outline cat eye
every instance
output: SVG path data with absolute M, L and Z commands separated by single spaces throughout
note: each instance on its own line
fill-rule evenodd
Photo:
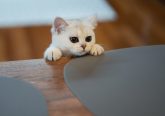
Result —
M 79 42 L 79 41 L 78 37 L 70 37 L 70 41 L 73 43 L 75 43 Z
M 92 36 L 87 36 L 85 39 L 86 42 L 90 42 L 92 40 Z

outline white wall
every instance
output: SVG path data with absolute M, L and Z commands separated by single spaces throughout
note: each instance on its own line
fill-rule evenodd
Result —
M 66 18 L 78 18 L 87 16 L 95 14 L 97 14 L 99 21 L 111 20 L 115 20 L 116 16 L 116 14 L 111 6 L 109 6 L 105 0 L 0 0 L 0 27 L 29 25 L 38 25 L 42 24 L 43 25 L 47 24 L 51 24 L 55 16 L 60 16 Z

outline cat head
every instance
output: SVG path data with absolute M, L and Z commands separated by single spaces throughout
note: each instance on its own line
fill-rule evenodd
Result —
M 84 19 L 69 20 L 65 20 L 59 17 L 55 18 L 51 31 L 52 33 L 52 43 L 57 47 L 61 49 L 64 53 L 68 53 L 73 55 L 80 56 L 85 54 L 89 52 L 91 48 L 95 43 L 95 36 L 94 29 L 95 29 L 97 24 L 96 17 L 92 16 L 94 17 L 91 17 Z

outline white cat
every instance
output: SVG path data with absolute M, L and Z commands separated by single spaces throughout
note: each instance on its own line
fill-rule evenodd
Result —
M 46 50 L 44 54 L 44 58 L 47 60 L 51 61 L 55 61 L 59 59 L 63 56 L 71 55 L 74 56 L 81 56 L 86 54 L 90 54 L 95 56 L 100 55 L 104 52 L 104 51 L 103 47 L 98 44 L 95 44 L 95 34 L 93 30 L 94 30 L 97 24 L 96 18 L 94 16 L 86 19 L 67 20 L 65 20 L 59 17 L 55 18 L 51 31 L 52 35 L 52 42 L 48 48 Z

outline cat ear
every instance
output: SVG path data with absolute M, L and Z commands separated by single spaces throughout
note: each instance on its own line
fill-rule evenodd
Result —
M 62 32 L 60 31 L 63 31 L 64 30 L 66 26 L 68 26 L 67 22 L 63 19 L 59 17 L 56 17 L 54 21 L 54 25 L 55 31 L 57 31 L 58 34 Z
M 93 16 L 91 16 L 87 18 L 87 20 L 94 30 L 96 28 L 97 24 L 97 16 L 95 15 Z

